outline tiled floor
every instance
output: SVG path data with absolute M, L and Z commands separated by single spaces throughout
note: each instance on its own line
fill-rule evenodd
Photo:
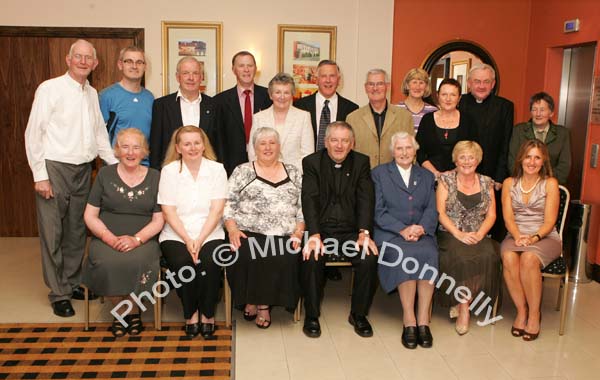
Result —
M 273 311 L 271 328 L 262 331 L 243 319 L 238 311 L 234 313 L 236 324 L 236 354 L 235 363 L 237 380 L 368 379 L 380 380 L 393 379 L 512 379 L 595 380 L 600 378 L 600 284 L 594 282 L 570 287 L 566 333 L 561 338 L 558 334 L 559 313 L 553 310 L 556 294 L 556 282 L 547 281 L 544 292 L 542 334 L 534 343 L 511 337 L 509 330 L 515 311 L 507 296 L 500 314 L 506 317 L 494 326 L 478 327 L 472 322 L 470 333 L 462 337 L 457 336 L 447 315 L 447 309 L 435 308 L 431 326 L 434 337 L 434 348 L 407 350 L 401 344 L 401 312 L 397 295 L 385 295 L 379 289 L 370 316 L 376 334 L 371 338 L 361 338 L 355 335 L 347 320 L 349 304 L 349 270 L 343 270 L 344 281 L 327 285 L 321 321 L 323 333 L 319 339 L 307 339 L 302 332 L 302 323 L 293 323 L 291 314 L 279 309 Z M 53 315 L 46 299 L 47 290 L 43 284 L 37 238 L 0 238 L 0 266 L 3 270 L 0 279 L 0 322 L 57 322 L 65 320 Z M 168 297 L 162 320 L 171 321 L 181 320 L 180 304 L 175 295 Z M 109 306 L 93 301 L 91 309 L 92 321 L 110 320 Z M 81 322 L 83 318 L 82 301 L 73 301 L 77 315 L 68 321 Z M 223 320 L 223 308 L 221 303 L 217 317 Z M 152 314 L 148 312 L 144 319 L 151 322 Z

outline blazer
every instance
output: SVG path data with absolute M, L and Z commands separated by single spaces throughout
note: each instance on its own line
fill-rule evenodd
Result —
M 491 94 L 481 103 L 477 103 L 475 98 L 470 94 L 466 94 L 461 97 L 458 107 L 461 113 L 465 113 L 471 117 L 476 127 L 476 140 L 479 144 L 484 152 L 482 161 L 479 165 L 477 171 L 494 179 L 495 182 L 502 183 L 504 179 L 508 176 L 509 169 L 508 164 L 508 153 L 511 136 L 513 131 L 514 109 L 514 104 L 510 101 L 504 98 Z
M 270 127 L 276 129 L 279 134 L 280 139 L 282 162 L 294 165 L 300 170 L 302 169 L 302 159 L 309 154 L 314 152 L 315 148 L 314 140 L 310 124 L 310 116 L 308 112 L 300 110 L 291 105 L 287 114 L 285 124 L 276 127 L 274 118 L 273 105 L 271 107 L 254 115 L 253 124 L 250 135 L 250 140 L 248 146 L 248 157 L 250 161 L 256 160 L 256 156 L 252 140 L 253 136 L 257 129 L 264 127 Z
M 385 164 L 380 165 L 373 169 L 372 174 L 375 190 L 374 240 L 379 247 L 385 241 L 390 241 L 398 236 L 400 231 L 408 226 L 415 224 L 423 226 L 427 235 L 435 238 L 438 219 L 438 213 L 436 207 L 436 200 L 434 187 L 435 183 L 435 177 L 430 171 L 415 164 L 412 165 L 408 188 L 405 184 L 394 160 Z
M 570 133 L 569 129 L 563 126 L 554 124 L 550 120 L 550 126 L 545 140 L 548 150 L 551 165 L 553 172 L 553 176 L 557 178 L 559 184 L 566 184 L 567 182 L 571 167 L 571 158 Z M 508 163 L 511 173 L 514 168 L 515 159 L 520 147 L 525 141 L 536 138 L 533 129 L 534 128 L 531 122 L 526 122 L 515 126 L 511 137 L 509 150 Z
M 237 86 L 234 87 L 218 94 L 213 98 L 217 107 L 216 127 L 219 135 L 219 141 L 218 154 L 222 159 L 224 166 L 229 176 L 237 166 L 242 163 L 248 162 L 248 159 L 243 116 L 239 101 Z M 254 99 L 253 114 L 266 109 L 271 106 L 272 102 L 268 94 L 267 88 L 254 84 Z
M 318 125 L 320 120 L 320 115 L 316 116 L 316 93 L 309 96 L 301 98 L 294 102 L 294 106 L 302 110 L 310 112 L 314 140 L 316 149 Z M 337 94 L 338 98 L 337 111 L 335 121 L 345 121 L 348 114 L 358 109 L 358 105 L 351 101 Z
M 393 134 L 403 131 L 414 136 L 414 131 L 413 120 L 410 112 L 388 103 L 384 124 L 382 130 L 381 138 L 378 139 L 377 130 L 371 108 L 368 104 L 349 114 L 346 120 L 354 129 L 355 139 L 355 150 L 369 156 L 371 169 L 383 163 L 391 161 L 392 157 L 390 149 L 391 138 Z
M 178 128 L 183 126 L 180 103 L 176 92 L 154 100 L 152 111 L 152 119 L 150 135 L 150 166 L 159 170 L 164 160 L 167 149 L 173 133 Z M 213 147 L 218 146 L 218 137 L 215 126 L 215 114 L 216 108 L 213 100 L 209 95 L 201 94 L 202 99 L 200 103 L 200 120 L 199 127 L 202 128 L 207 135 Z
M 374 205 L 375 203 L 373 185 L 370 174 L 369 157 L 351 150 L 341 168 L 344 172 L 341 177 L 340 192 L 336 192 L 334 185 L 333 161 L 328 156 L 327 149 L 323 149 L 304 158 L 302 162 L 304 172 L 302 186 L 302 208 L 307 230 L 310 235 L 321 233 L 329 234 L 357 232 L 361 229 L 372 231 Z M 322 226 L 331 210 L 331 206 L 339 202 L 344 213 L 342 216 L 343 222 L 338 223 L 337 227 L 333 229 Z

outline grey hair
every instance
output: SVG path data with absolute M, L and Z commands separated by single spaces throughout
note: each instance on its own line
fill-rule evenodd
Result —
M 416 152 L 420 147 L 414 135 L 411 134 L 404 131 L 400 131 L 393 134 L 391 138 L 390 147 L 390 151 L 393 152 L 397 141 L 402 139 L 406 139 L 406 138 L 410 139 L 411 143 L 415 150 Z
M 278 132 L 274 128 L 268 127 L 261 127 L 256 130 L 252 137 L 252 146 L 256 148 L 256 146 L 260 139 L 264 138 L 275 137 L 276 140 L 279 145 L 280 143 L 280 137 Z
M 73 51 L 75 47 L 79 42 L 83 42 L 89 44 L 91 47 L 93 51 L 93 58 L 96 59 L 97 59 L 97 53 L 95 48 L 93 45 L 93 44 L 86 40 L 82 39 L 79 39 L 73 43 L 70 47 L 69 52 L 69 56 L 71 59 L 73 55 Z
M 492 79 L 495 80 L 496 78 L 496 74 L 495 70 L 491 65 L 483 63 L 479 63 L 475 65 L 469 70 L 468 79 L 471 79 L 472 76 L 475 71 L 480 70 L 489 70 L 492 74 Z
M 385 79 L 384 79 L 386 83 L 389 83 L 389 76 L 387 72 L 383 69 L 379 68 L 375 68 L 369 70 L 366 75 L 365 82 L 365 84 L 368 80 L 369 75 L 383 74 Z
M 197 63 L 199 68 L 200 68 L 200 72 L 202 75 L 203 71 L 203 63 L 198 60 L 194 57 L 190 56 L 185 56 L 179 60 L 176 66 L 176 73 L 179 73 L 181 65 L 185 62 L 189 62 L 188 61 Z
M 294 80 L 292 76 L 286 73 L 282 72 L 281 72 L 277 74 L 269 81 L 268 86 L 268 90 L 269 94 L 272 94 L 273 86 L 276 84 L 290 85 L 291 86 L 291 90 L 292 96 L 295 92 L 295 85 Z
M 332 132 L 333 129 L 339 128 L 349 130 L 353 139 L 355 138 L 354 130 L 350 124 L 344 121 L 335 121 L 326 126 L 325 139 L 327 140 L 330 136 Z
M 132 45 L 122 48 L 119 54 L 119 60 L 122 61 L 124 57 L 125 53 L 130 52 L 137 52 L 141 53 L 144 57 L 144 61 L 145 59 L 145 54 L 144 49 L 143 49 L 140 47 Z

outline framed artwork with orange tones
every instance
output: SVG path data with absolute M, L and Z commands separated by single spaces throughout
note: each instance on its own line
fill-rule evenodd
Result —
M 221 91 L 222 33 L 222 23 L 210 22 L 180 22 L 162 21 L 162 55 L 163 95 L 174 92 L 179 88 L 175 75 L 177 63 L 182 57 L 192 56 L 200 62 L 203 73 L 203 78 L 200 90 L 208 95 L 213 96 Z
M 296 90 L 293 98 L 299 98 L 310 95 L 317 91 L 316 72 L 317 66 L 320 61 L 326 59 L 335 60 L 336 54 L 337 26 L 324 26 L 294 25 L 284 24 L 278 26 L 278 71 L 290 74 L 294 78 Z

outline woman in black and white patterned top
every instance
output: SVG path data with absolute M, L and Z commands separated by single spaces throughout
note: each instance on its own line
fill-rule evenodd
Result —
M 275 305 L 282 306 L 289 310 L 294 310 L 299 297 L 298 262 L 304 226 L 301 204 L 301 173 L 296 167 L 279 161 L 281 147 L 277 131 L 271 128 L 260 128 L 253 136 L 252 143 L 256 152 L 256 160 L 239 166 L 234 171 L 229 180 L 229 192 L 224 214 L 225 225 L 233 248 L 237 250 L 237 262 L 228 270 L 234 305 L 245 305 L 244 318 L 249 321 L 256 319 L 256 325 L 260 328 L 267 328 L 271 325 L 270 314 L 270 307 Z

